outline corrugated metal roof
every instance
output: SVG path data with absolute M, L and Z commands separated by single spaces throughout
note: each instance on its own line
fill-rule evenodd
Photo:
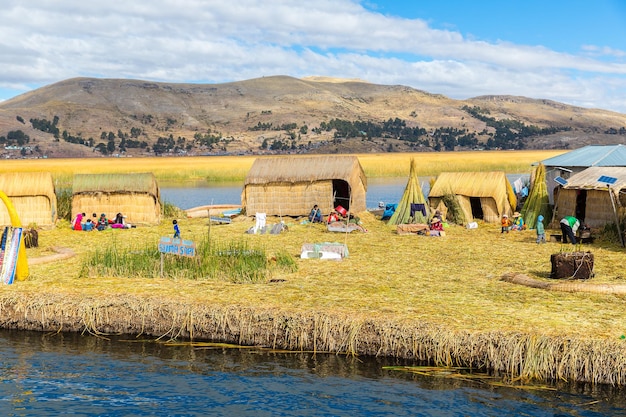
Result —
M 562 188 L 567 189 L 607 189 L 607 183 L 597 181 L 602 176 L 612 177 L 617 179 L 617 181 L 609 187 L 615 190 L 620 190 L 626 187 L 626 167 L 590 167 L 583 171 L 574 175 L 567 179 L 568 183 Z
M 594 167 L 592 166 L 617 167 L 626 166 L 626 146 L 620 144 L 616 145 L 591 145 L 568 152 L 564 154 L 543 160 L 542 163 L 547 167 L 561 166 L 562 167 Z

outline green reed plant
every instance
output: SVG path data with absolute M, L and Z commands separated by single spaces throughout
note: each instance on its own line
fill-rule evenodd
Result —
M 63 219 L 67 220 L 71 222 L 72 208 L 72 190 L 68 188 L 60 189 L 56 190 L 57 200 L 57 216 L 59 219 Z
M 140 248 L 131 248 L 121 247 L 115 239 L 109 245 L 97 249 L 83 260 L 79 276 L 83 278 L 104 276 L 123 277 L 136 277 L 155 278 L 161 276 L 161 257 L 163 257 L 162 276 L 166 278 L 182 278 L 196 280 L 206 279 L 228 281 L 235 283 L 256 283 L 265 282 L 276 269 L 294 273 L 298 267 L 292 256 L 285 252 L 280 252 L 270 258 L 276 262 L 269 262 L 265 249 L 251 248 L 244 242 L 212 242 L 207 234 L 196 246 L 196 257 L 186 257 L 169 254 L 162 255 L 156 248 L 156 244 L 150 244 Z

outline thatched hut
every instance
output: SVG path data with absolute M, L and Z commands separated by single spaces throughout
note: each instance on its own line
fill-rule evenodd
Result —
M 345 155 L 329 155 L 327 156 L 289 156 L 258 158 L 253 164 L 245 180 L 241 198 L 242 208 L 249 214 L 260 212 L 270 215 L 300 216 L 307 215 L 316 203 L 325 215 L 339 205 L 350 211 L 357 213 L 366 210 L 366 199 L 367 181 L 363 170 L 357 157 Z
M 570 177 L 565 185 L 560 189 L 555 207 L 555 219 L 559 219 L 567 215 L 573 215 L 581 221 L 591 227 L 601 227 L 608 223 L 615 223 L 615 211 L 620 216 L 626 215 L 626 167 L 592 167 Z M 609 177 L 617 179 L 614 183 L 609 185 L 605 182 L 599 181 L 600 177 Z
M 158 224 L 161 219 L 160 193 L 155 176 L 151 173 L 132 173 L 130 174 L 78 174 L 74 176 L 73 185 L 72 208 L 72 218 L 83 212 L 89 215 L 93 213 L 104 213 L 111 219 L 119 212 L 126 216 L 126 221 L 131 224 Z
M 24 227 L 34 223 L 38 226 L 50 226 L 54 225 L 57 219 L 57 200 L 52 175 L 48 172 L 22 172 L 20 173 L 6 173 L 0 174 L 0 191 L 3 191 L 11 201 L 16 210 L 21 222 Z M 10 225 L 11 223 L 7 208 L 2 204 L 0 204 L 0 224 L 5 225 Z
M 429 204 L 432 209 L 438 209 L 444 213 L 448 210 L 444 203 L 444 199 L 448 196 L 454 196 L 462 211 L 466 222 L 470 222 L 474 219 L 481 219 L 487 222 L 498 222 L 503 214 L 511 215 L 513 209 L 516 205 L 516 195 L 504 172 L 444 172 L 438 176 L 429 193 Z

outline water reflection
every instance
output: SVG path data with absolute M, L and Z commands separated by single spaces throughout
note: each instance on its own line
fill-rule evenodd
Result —
M 468 381 L 412 375 L 383 370 L 383 366 L 397 364 L 396 361 L 373 358 L 348 358 L 336 355 L 301 353 L 278 353 L 248 349 L 232 349 L 197 347 L 186 345 L 169 346 L 151 341 L 139 341 L 131 337 L 118 337 L 111 340 L 76 334 L 49 334 L 0 330 L 0 413 L 5 416 L 72 415 L 124 416 L 135 415 L 168 415 L 185 416 L 208 415 L 269 416 L 412 416 L 416 415 L 461 416 L 529 415 L 538 416 L 571 415 L 583 416 L 618 415 L 626 412 L 620 393 L 605 388 L 592 391 L 582 385 L 554 392 L 517 390 L 509 388 L 488 388 Z

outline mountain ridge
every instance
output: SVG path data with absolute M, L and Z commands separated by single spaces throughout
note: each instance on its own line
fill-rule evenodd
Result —
M 102 156 L 101 151 L 113 133 L 116 148 L 108 154 L 126 153 L 130 155 L 155 154 L 159 140 L 167 141 L 165 152 L 202 154 L 225 153 L 276 153 L 291 152 L 312 153 L 410 151 L 427 151 L 436 149 L 434 136 L 443 128 L 459 136 L 461 131 L 474 136 L 478 143 L 471 148 L 482 148 L 498 131 L 493 122 L 515 122 L 514 135 L 522 127 L 533 126 L 545 131 L 563 129 L 551 134 L 524 137 L 515 145 L 527 148 L 574 148 L 591 143 L 625 143 L 626 115 L 606 110 L 577 107 L 550 100 L 507 95 L 486 95 L 460 100 L 406 86 L 373 84 L 362 80 L 349 80 L 318 77 L 297 78 L 279 75 L 218 84 L 168 83 L 128 79 L 70 78 L 23 94 L 0 103 L 0 138 L 21 129 L 29 138 L 31 153 L 25 156 Z M 406 127 L 423 129 L 425 133 L 416 141 L 399 140 L 400 136 L 386 132 L 379 137 L 367 133 L 358 138 L 338 135 L 338 129 L 323 130 L 319 127 L 337 119 L 348 122 L 378 124 L 398 118 Z M 58 137 L 30 126 L 30 119 L 51 121 L 57 116 Z M 124 153 L 119 143 L 124 138 L 147 143 L 147 148 L 126 148 Z M 90 140 L 89 145 L 66 142 L 66 138 Z M 283 144 L 282 148 L 270 149 L 276 143 Z M 34 142 L 39 152 L 32 152 Z M 170 138 L 176 143 L 172 148 Z

